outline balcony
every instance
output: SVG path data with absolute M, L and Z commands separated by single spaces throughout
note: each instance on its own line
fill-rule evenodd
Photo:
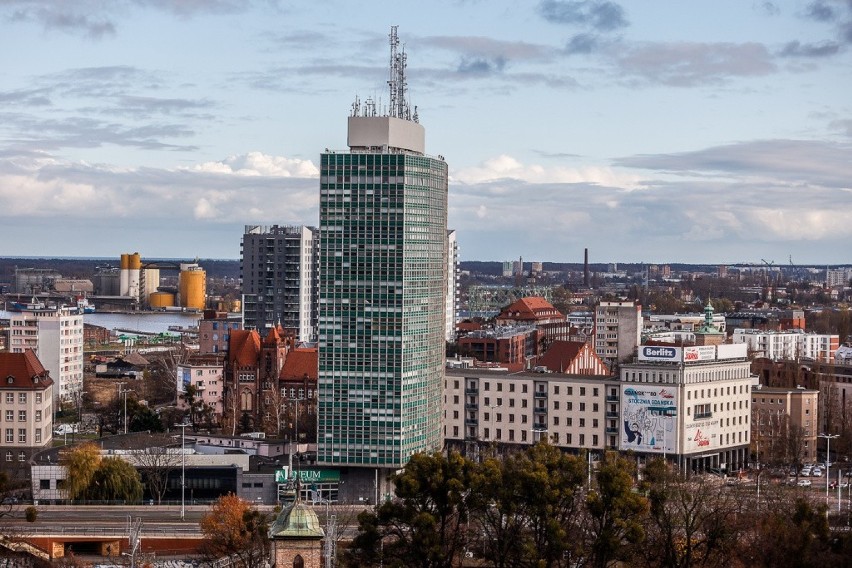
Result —
M 474 395 L 478 395 L 479 389 L 475 387 L 466 387 L 465 389 L 465 393 L 468 394 Z
M 618 432 L 618 428 L 616 427 L 606 427 L 605 431 L 606 431 L 607 434 L 617 434 Z
M 607 418 L 617 418 L 619 417 L 619 413 L 616 411 L 607 411 L 605 415 L 606 415 Z
M 478 403 L 474 402 L 469 402 L 465 404 L 465 409 L 468 410 L 478 410 L 479 406 Z
M 546 391 L 536 391 L 533 396 L 537 399 L 543 398 L 547 398 L 548 395 Z
M 545 407 L 535 407 L 534 409 L 534 413 L 537 414 L 546 414 L 547 412 L 547 408 Z
M 619 396 L 617 395 L 607 395 L 606 397 L 606 401 L 609 402 L 618 402 L 619 400 Z
M 466 418 L 465 421 L 465 426 L 469 426 L 467 427 L 474 426 L 478 426 L 478 420 L 475 418 Z

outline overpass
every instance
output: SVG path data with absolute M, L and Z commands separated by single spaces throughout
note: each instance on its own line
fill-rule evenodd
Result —
M 130 551 L 128 527 L 107 527 L 73 526 L 64 527 L 29 525 L 15 525 L 13 540 L 17 550 L 35 555 L 47 560 L 52 560 L 66 556 L 70 551 L 76 555 L 101 556 L 105 558 L 118 557 Z M 142 526 L 139 553 L 160 556 L 177 556 L 184 557 L 197 555 L 202 541 L 202 536 L 197 527 L 148 527 Z

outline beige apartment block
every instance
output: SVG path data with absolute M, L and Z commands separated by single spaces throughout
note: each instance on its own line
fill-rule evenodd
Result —
M 759 386 L 752 390 L 752 454 L 758 463 L 775 464 L 812 463 L 816 461 L 817 439 L 819 432 L 818 411 L 819 391 L 801 388 L 790 389 Z

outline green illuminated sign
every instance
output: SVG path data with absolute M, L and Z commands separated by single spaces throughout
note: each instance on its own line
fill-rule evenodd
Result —
M 295 474 L 297 473 L 302 484 L 329 483 L 338 483 L 340 480 L 340 474 L 339 470 L 300 469 L 299 471 L 289 472 L 289 467 L 285 467 L 275 472 L 275 479 L 276 483 L 286 483 L 290 480 L 295 478 Z

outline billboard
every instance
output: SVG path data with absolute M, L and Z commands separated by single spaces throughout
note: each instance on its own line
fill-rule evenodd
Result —
M 683 348 L 683 361 L 685 362 L 708 361 L 716 359 L 716 346 L 712 345 L 706 346 L 691 346 Z
M 638 359 L 641 361 L 659 361 L 678 362 L 682 360 L 682 348 L 678 347 L 660 346 L 640 346 Z
M 720 447 L 720 436 L 719 432 L 720 420 L 717 418 L 710 418 L 706 419 L 693 421 L 686 424 L 684 430 L 685 436 L 684 453 L 695 452 L 700 452 L 713 449 Z
M 717 358 L 721 360 L 723 359 L 742 358 L 746 358 L 748 354 L 748 346 L 744 342 L 739 344 L 721 344 L 717 346 Z
M 677 453 L 677 405 L 676 396 L 677 390 L 671 387 L 662 387 L 643 384 L 632 386 L 623 385 L 621 394 L 622 404 L 622 422 L 620 430 L 620 450 L 633 450 L 638 452 L 659 453 Z

